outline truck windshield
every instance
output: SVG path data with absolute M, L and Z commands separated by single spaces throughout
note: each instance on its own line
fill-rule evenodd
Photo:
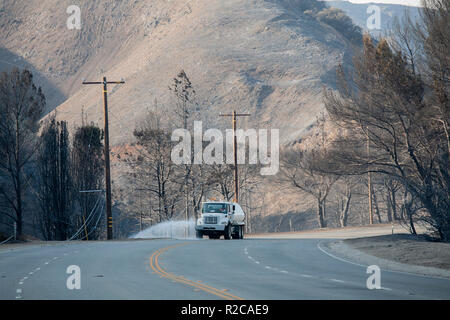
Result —
M 205 203 L 203 204 L 202 213 L 227 213 L 227 204 L 223 203 Z

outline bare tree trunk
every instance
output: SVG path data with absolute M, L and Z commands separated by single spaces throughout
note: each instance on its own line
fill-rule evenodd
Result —
M 391 201 L 392 207 L 393 219 L 395 220 L 399 220 L 399 218 L 397 212 L 397 206 L 396 195 L 396 191 L 394 190 L 392 190 L 391 195 Z
M 373 184 L 372 186 L 372 191 L 373 201 L 375 209 L 375 212 L 378 218 L 378 222 L 381 223 L 382 223 L 382 221 L 377 200 L 375 192 L 373 188 Z
M 415 235 L 417 234 L 416 231 L 414 224 L 413 217 L 413 203 L 414 201 L 412 196 L 408 191 L 407 189 L 405 190 L 404 205 L 406 217 L 408 220 L 410 231 L 411 233 Z
M 352 195 L 351 192 L 348 192 L 344 200 L 342 200 L 341 207 L 340 219 L 340 223 L 341 227 L 343 227 L 347 226 L 348 214 L 350 203 Z
M 401 212 L 400 217 L 401 220 L 405 221 L 408 216 L 407 211 L 407 190 L 405 189 L 402 200 Z
M 318 211 L 317 211 L 319 227 L 321 228 L 325 228 L 327 226 L 324 214 L 325 210 L 324 206 L 325 208 L 324 200 L 318 199 L 317 206 L 318 204 Z
M 17 209 L 16 213 L 17 217 L 16 223 L 17 221 L 17 237 L 21 237 L 23 232 L 23 228 L 22 203 L 22 192 L 20 183 L 19 181 L 19 186 L 18 184 L 16 192 L 17 202 Z
M 276 228 L 275 232 L 280 232 L 280 228 L 283 220 L 283 215 L 281 215 L 280 218 L 279 222 Z
M 392 218 L 392 207 L 391 200 L 389 194 L 389 190 L 387 194 L 386 193 L 386 198 L 387 214 L 388 222 L 390 222 L 391 223 L 393 219 Z
M 417 235 L 417 234 L 414 224 L 413 219 L 413 215 L 411 214 L 409 214 L 409 220 L 410 230 L 412 234 Z

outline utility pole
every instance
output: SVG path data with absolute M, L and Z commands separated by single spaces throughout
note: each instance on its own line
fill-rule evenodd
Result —
M 139 205 L 140 209 L 139 207 L 140 213 L 140 231 L 142 231 L 142 222 L 143 216 L 142 209 L 143 211 L 142 202 L 142 195 L 140 190 L 139 192 Z
M 236 113 L 235 109 L 232 114 L 221 114 L 218 116 L 225 116 L 232 117 L 233 129 L 233 138 L 234 160 L 234 180 L 235 198 L 234 200 L 237 204 L 239 201 L 239 188 L 238 177 L 237 156 L 237 138 L 236 134 L 237 122 L 237 117 L 240 116 L 250 116 L 250 114 L 248 113 L 244 113 L 240 114 Z
M 368 176 L 368 190 L 369 210 L 369 222 L 371 226 L 373 223 L 373 213 L 372 194 L 372 190 L 371 173 L 369 169 Z M 368 135 L 367 137 L 367 149 L 368 161 L 370 161 L 370 139 Z
M 93 84 L 99 84 L 103 85 L 104 114 L 104 124 L 105 144 L 104 148 L 105 162 L 105 178 L 106 200 L 106 206 L 107 228 L 107 239 L 109 240 L 113 239 L 112 218 L 111 190 L 110 165 L 109 135 L 108 116 L 107 91 L 107 84 L 121 84 L 125 83 L 123 80 L 119 81 L 107 81 L 106 77 L 103 77 L 103 81 L 99 82 L 90 82 L 84 81 L 81 83 L 86 85 Z

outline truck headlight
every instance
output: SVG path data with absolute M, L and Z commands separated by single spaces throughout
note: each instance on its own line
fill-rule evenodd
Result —
M 202 219 L 198 219 L 197 221 L 197 225 L 201 225 L 202 223 Z

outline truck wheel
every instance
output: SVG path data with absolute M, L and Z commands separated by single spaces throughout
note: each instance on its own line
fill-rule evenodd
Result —
M 228 240 L 232 238 L 232 227 L 230 224 L 226 226 L 224 232 L 224 237 L 227 241 Z
M 202 239 L 203 237 L 203 236 L 202 232 L 198 231 L 196 231 L 196 238 L 198 239 Z
M 242 226 L 239 225 L 235 227 L 235 231 L 232 236 L 234 240 L 235 239 L 242 239 Z
M 244 237 L 244 226 L 239 226 L 239 239 L 243 239 Z
M 232 232 L 232 238 L 235 239 L 239 239 L 239 226 L 236 226 L 231 229 L 235 232 Z

